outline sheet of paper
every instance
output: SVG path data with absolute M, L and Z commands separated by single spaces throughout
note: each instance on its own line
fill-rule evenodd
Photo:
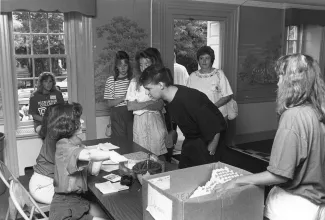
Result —
M 119 169 L 119 165 L 118 164 L 116 165 L 103 165 L 101 166 L 101 170 L 103 170 L 107 172 L 111 172 L 115 170 L 118 170 Z
M 116 163 L 125 162 L 127 161 L 127 158 L 114 151 L 110 151 L 110 160 Z
M 108 151 L 109 150 L 119 149 L 119 147 L 114 145 L 110 143 L 99 143 L 101 144 L 88 146 L 85 148 L 90 149 L 95 149 L 100 148 L 100 149 Z
M 170 175 L 166 176 L 160 177 L 157 178 L 151 179 L 148 181 L 153 184 L 163 190 L 169 189 L 170 187 Z
M 163 195 L 153 188 L 148 183 L 148 205 L 146 209 L 152 216 L 155 220 L 171 220 L 172 218 L 172 200 Z
M 114 183 L 112 183 L 109 181 L 106 182 L 101 183 L 97 183 L 96 182 L 95 187 L 98 189 L 104 194 L 113 193 L 128 189 L 130 188 L 127 186 L 121 185 L 120 182 Z

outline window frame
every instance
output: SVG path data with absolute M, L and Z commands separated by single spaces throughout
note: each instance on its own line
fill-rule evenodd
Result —
M 48 37 L 48 54 L 33 54 L 33 42 L 30 47 L 31 51 L 30 54 L 22 55 L 16 55 L 15 51 L 14 42 L 14 36 L 15 34 L 13 28 L 13 12 L 19 12 L 38 13 L 34 11 L 15 11 L 8 13 L 8 14 L 8 19 L 10 34 L 9 32 L 10 38 L 11 50 L 12 54 L 11 58 L 12 68 L 12 78 L 14 87 L 13 88 L 13 92 L 15 99 L 16 106 L 15 107 L 15 113 L 18 119 L 19 111 L 18 84 L 19 81 L 23 81 L 34 80 L 34 89 L 36 88 L 35 85 L 37 81 L 38 76 L 35 76 L 35 59 L 42 58 L 46 58 L 50 60 L 53 58 L 64 58 L 66 63 L 66 67 L 67 75 L 65 76 L 61 76 L 55 77 L 55 79 L 66 78 L 68 79 L 70 75 L 69 70 L 71 69 L 68 67 L 69 63 L 69 56 L 67 53 L 67 36 L 66 17 L 65 13 L 62 13 L 64 17 L 63 26 L 63 33 L 52 33 L 48 32 L 44 33 L 19 33 L 19 35 L 26 35 L 30 36 L 30 41 L 32 42 L 33 36 L 38 35 L 45 35 L 49 36 L 53 34 L 54 35 L 64 35 L 64 44 L 65 54 L 50 54 L 50 41 Z M 23 78 L 18 78 L 16 72 L 16 59 L 21 59 L 19 58 L 32 59 L 32 63 L 33 69 L 32 71 L 33 77 Z M 26 121 L 19 121 L 17 118 L 18 122 L 18 129 L 20 128 L 33 127 L 33 119 Z M 61 13 L 59 12 L 42 12 L 40 13 L 46 13 L 47 15 L 50 13 Z M 47 17 L 47 32 L 49 29 L 48 15 Z M 71 84 L 67 83 L 67 88 L 70 92 L 70 85 Z M 52 61 L 50 61 L 50 71 L 51 73 L 52 64 L 51 66 Z M 29 22 L 29 27 L 31 30 L 31 22 Z M 68 97 L 69 100 L 69 94 Z
M 286 26 L 286 46 L 286 55 L 292 54 L 292 53 L 288 53 L 289 42 L 296 42 L 296 51 L 294 52 L 293 53 L 301 53 L 302 48 L 303 32 L 303 25 L 298 26 L 296 25 Z M 289 37 L 290 27 L 296 27 L 297 32 L 295 33 L 296 35 L 296 39 L 288 39 Z

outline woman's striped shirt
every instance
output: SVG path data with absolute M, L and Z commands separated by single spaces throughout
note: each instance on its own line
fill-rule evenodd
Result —
M 109 76 L 106 82 L 104 94 L 104 99 L 113 100 L 124 96 L 126 93 L 127 92 L 130 81 L 127 77 L 119 78 L 118 77 L 116 81 L 114 81 L 114 76 Z M 126 105 L 126 101 L 124 101 L 114 107 L 124 106 Z

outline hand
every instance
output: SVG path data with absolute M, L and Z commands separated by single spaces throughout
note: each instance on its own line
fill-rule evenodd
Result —
M 237 184 L 236 179 L 238 178 L 235 178 L 225 183 L 216 185 L 215 189 L 213 190 L 217 193 L 224 193 L 226 191 L 240 186 L 241 185 Z
M 208 150 L 210 153 L 210 155 L 214 155 L 216 151 L 217 145 L 211 144 L 209 144 L 208 149 Z

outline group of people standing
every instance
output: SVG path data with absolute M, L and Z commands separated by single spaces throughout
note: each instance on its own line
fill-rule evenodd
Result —
M 107 79 L 104 96 L 112 110 L 111 115 L 112 137 L 127 137 L 163 159 L 167 152 L 167 140 L 168 132 L 165 114 L 185 135 L 180 159 L 179 168 L 183 168 L 220 161 L 224 153 L 227 127 L 227 112 L 226 105 L 232 97 L 232 90 L 222 70 L 213 68 L 214 52 L 210 47 L 204 46 L 198 50 L 197 55 L 200 69 L 192 74 L 185 80 L 187 86 L 174 84 L 174 78 L 170 69 L 164 66 L 159 51 L 154 48 L 149 48 L 136 54 L 136 71 L 133 72 L 128 54 L 122 51 L 116 52 L 114 74 Z M 269 165 L 266 172 L 239 177 L 219 186 L 216 191 L 222 192 L 226 190 L 250 184 L 259 185 L 277 185 L 270 192 L 266 201 L 265 216 L 271 220 L 293 219 L 316 220 L 324 219 L 325 213 L 325 147 L 325 86 L 322 73 L 317 63 L 312 57 L 301 54 L 293 54 L 279 58 L 276 65 L 276 71 L 279 78 L 277 94 L 277 112 L 279 116 L 279 126 L 274 141 Z M 50 219 L 106 219 L 105 215 L 98 206 L 90 202 L 87 196 L 87 173 L 97 175 L 103 161 L 110 158 L 110 153 L 101 149 L 86 149 L 78 135 L 81 131 L 80 117 L 82 113 L 82 106 L 77 103 L 57 103 L 47 107 L 41 120 L 40 133 L 44 141 L 30 183 L 30 192 L 36 200 L 45 203 L 51 203 Z M 50 89 L 41 81 L 46 94 L 51 94 Z
M 143 72 L 150 66 L 160 67 L 164 67 L 160 52 L 155 48 L 148 48 L 137 53 L 135 60 L 135 65 L 133 77 L 131 80 L 131 70 L 130 61 L 126 52 L 122 51 L 118 51 L 115 58 L 114 75 L 109 77 L 106 83 L 104 97 L 111 108 L 111 125 L 112 137 L 120 137 L 129 138 L 133 136 L 132 140 L 136 143 L 152 152 L 158 156 L 166 155 L 167 151 L 166 140 L 168 132 L 176 127 L 174 118 L 170 118 L 169 109 L 165 107 L 164 99 L 158 98 L 154 98 L 148 93 L 140 81 Z M 222 113 L 225 120 L 227 120 L 227 112 L 226 105 L 231 98 L 233 94 L 229 83 L 222 70 L 216 69 L 212 67 L 215 57 L 213 49 L 208 46 L 202 46 L 197 53 L 197 58 L 200 69 L 188 76 L 186 68 L 176 63 L 176 57 L 174 52 L 174 77 L 170 71 L 169 74 L 173 84 L 175 82 L 181 83 L 185 86 L 196 89 L 204 93 Z M 187 131 L 181 126 L 179 126 L 181 130 L 186 136 Z M 182 99 L 192 100 L 190 96 L 185 95 Z M 222 137 L 222 141 L 217 142 L 224 145 L 224 137 Z M 222 125 L 222 131 L 226 130 L 226 126 Z M 197 165 L 204 162 L 194 163 L 191 165 Z M 132 125 L 132 112 L 133 114 L 133 128 Z M 193 105 L 198 105 L 201 103 L 193 103 Z M 174 123 L 174 126 L 167 126 Z M 169 118 L 173 122 L 168 122 Z M 191 166 L 190 163 L 185 166 Z

